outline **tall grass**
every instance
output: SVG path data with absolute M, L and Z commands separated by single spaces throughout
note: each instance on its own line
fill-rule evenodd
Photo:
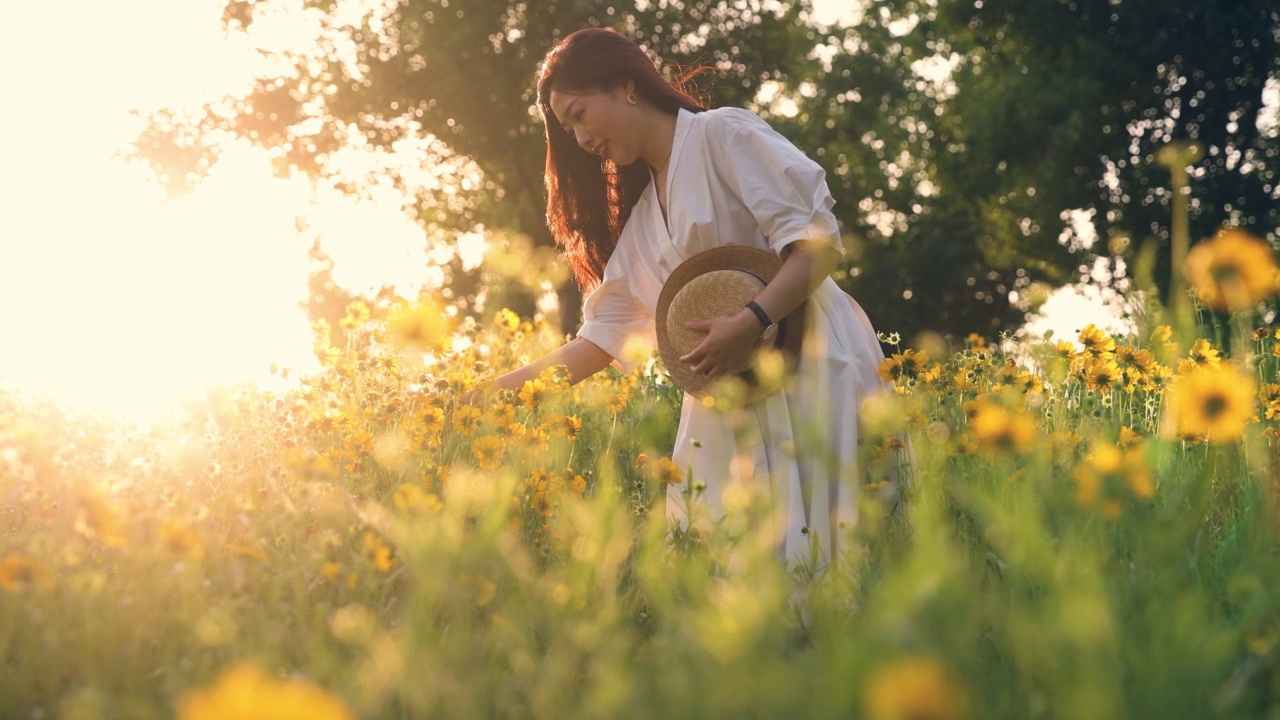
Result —
M 1274 332 L 1251 337 L 1249 377 L 1258 384 L 1238 437 L 1217 426 L 1200 436 L 1180 426 L 1166 398 L 1182 375 L 1231 363 L 1162 334 L 1113 339 L 1089 328 L 1070 348 L 1042 343 L 1000 350 L 978 341 L 937 359 L 902 351 L 883 367 L 899 391 L 866 408 L 860 522 L 844 537 L 844 556 L 817 575 L 786 572 L 766 542 L 729 522 L 699 535 L 670 530 L 663 507 L 667 482 L 680 481 L 695 506 L 706 490 L 669 463 L 679 396 L 654 365 L 627 377 L 613 371 L 569 389 L 553 371 L 515 395 L 485 394 L 462 404 L 494 369 L 503 370 L 559 341 L 544 325 L 501 314 L 493 325 L 460 327 L 451 345 L 406 353 L 395 340 L 424 338 L 403 324 L 416 308 L 353 308 L 343 348 L 318 334 L 327 369 L 284 394 L 229 388 L 145 431 L 12 392 L 0 397 L 0 718 L 230 717 L 237 696 L 262 717 L 1115 717 L 1262 717 L 1278 715 L 1280 616 L 1275 498 L 1278 411 L 1266 385 L 1277 381 Z M 914 461 L 898 507 L 885 505 L 880 470 L 887 460 L 906 460 L 899 434 L 909 437 Z M 768 511 L 749 490 L 735 504 L 744 518 Z M 1180 413 L 1219 402 L 1206 391 L 1182 401 Z

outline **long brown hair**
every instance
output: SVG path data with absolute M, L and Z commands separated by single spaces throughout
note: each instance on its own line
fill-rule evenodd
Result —
M 554 240 L 562 247 L 582 291 L 589 292 L 600 284 L 604 267 L 633 208 L 651 179 L 643 159 L 620 168 L 581 149 L 574 138 L 555 117 L 548 100 L 552 89 L 567 92 L 609 91 L 630 80 L 634 82 L 636 95 L 658 109 L 675 115 L 681 108 L 697 113 L 707 108 L 682 87 L 699 71 L 695 70 L 674 83 L 662 76 L 653 60 L 633 41 L 610 29 L 590 28 L 574 32 L 555 45 L 548 53 L 542 66 L 538 83 L 538 103 L 546 126 L 547 142 L 545 181 L 547 192 L 547 222 Z

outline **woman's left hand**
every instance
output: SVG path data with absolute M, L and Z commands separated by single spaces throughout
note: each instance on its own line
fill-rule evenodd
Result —
M 707 333 L 707 337 L 693 350 L 679 359 L 688 363 L 694 372 L 715 378 L 730 372 L 739 372 L 745 368 L 748 357 L 763 331 L 759 321 L 749 310 L 744 309 L 735 315 L 690 322 L 685 326 L 692 330 Z

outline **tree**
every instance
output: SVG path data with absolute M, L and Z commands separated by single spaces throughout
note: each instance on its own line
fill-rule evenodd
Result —
M 231 138 L 273 149 L 282 172 L 340 174 L 336 160 L 350 146 L 379 149 L 389 162 L 370 176 L 346 179 L 354 192 L 366 183 L 394 182 L 411 198 L 406 208 L 434 238 L 480 226 L 526 234 L 540 247 L 551 244 L 544 222 L 542 129 L 533 98 L 538 61 L 565 32 L 592 25 L 617 26 L 674 68 L 710 66 L 703 88 L 714 104 L 754 106 L 825 167 L 850 248 L 843 283 L 883 328 L 910 335 L 926 329 L 956 335 L 1012 330 L 1024 319 L 1031 284 L 1059 285 L 1085 279 L 1123 288 L 1133 251 L 1148 240 L 1160 246 L 1158 279 L 1168 278 L 1169 177 L 1152 155 L 1171 140 L 1195 140 L 1207 150 L 1193 177 L 1192 232 L 1197 239 L 1228 222 L 1274 239 L 1280 213 L 1277 112 L 1263 101 L 1267 83 L 1280 93 L 1280 12 L 1271 0 L 1052 0 L 1044 3 L 889 0 L 862 3 L 862 19 L 849 27 L 819 28 L 809 22 L 809 2 L 778 3 L 767 0 L 412 0 L 368 5 L 355 17 L 348 2 L 304 0 L 319 21 L 315 47 L 275 55 L 282 70 L 258 79 L 250 93 L 213 105 L 193 121 L 159 113 L 137 145 L 181 189 L 214 162 L 217 143 Z M 250 29 L 258 16 L 287 5 L 286 0 L 229 0 L 224 19 L 229 28 Z M 483 283 L 453 268 L 461 304 Z M 566 330 L 577 321 L 576 293 L 565 287 Z
M 1275 100 L 1268 111 L 1263 90 L 1280 91 L 1280 10 L 1272 0 L 1203 3 L 1195 0 L 1063 0 L 1040 3 L 895 0 L 881 4 L 847 32 L 813 103 L 817 146 L 838 145 L 848 169 L 834 165 L 835 174 L 872 190 L 873 210 L 890 213 L 899 225 L 891 241 L 851 216 L 844 220 L 867 236 L 866 265 L 889 270 L 854 277 L 851 288 L 860 296 L 879 297 L 903 287 L 932 295 L 903 325 L 958 331 L 1006 328 L 1020 319 L 1020 308 L 1009 303 L 1008 293 L 1038 279 L 1057 284 L 1081 279 L 1123 285 L 1136 248 L 1149 241 L 1159 246 L 1157 277 L 1165 293 L 1169 276 L 1170 178 L 1153 157 L 1160 147 L 1175 141 L 1196 141 L 1206 154 L 1193 170 L 1191 237 L 1204 239 L 1223 224 L 1237 225 L 1274 241 L 1280 219 L 1279 146 Z M 935 84 L 919 76 L 933 63 L 952 68 Z M 865 172 L 876 165 L 886 171 L 881 186 Z M 973 299 L 989 306 L 989 315 L 973 311 Z M 887 120 L 879 124 L 865 112 L 868 106 Z M 900 177 L 914 177 L 914 189 L 904 189 Z M 1111 272 L 1094 274 L 1099 261 Z
M 389 162 L 373 177 L 346 183 L 357 193 L 361 182 L 393 182 L 411 199 L 406 208 L 432 237 L 447 237 L 481 225 L 524 234 L 543 246 L 552 244 L 545 223 L 543 127 L 536 111 L 536 73 L 544 53 L 567 32 L 587 26 L 618 26 L 674 68 L 710 65 L 715 69 L 713 94 L 720 104 L 743 104 L 764 81 L 785 75 L 802 63 L 815 35 L 804 21 L 807 2 L 772 10 L 769 0 L 663 0 L 645 3 L 589 0 L 417 0 L 365 5 L 361 16 L 352 18 L 350 5 L 324 0 L 305 0 L 306 10 L 319 16 L 316 44 L 304 52 L 275 53 L 283 71 L 256 80 L 250 93 L 207 106 L 204 115 L 185 122 L 170 112 L 156 114 L 136 146 L 176 190 L 191 186 L 216 159 L 217 144 L 241 139 L 271 150 L 281 173 L 302 172 L 318 177 L 335 172 L 332 160 L 352 145 L 374 149 L 410 163 Z M 228 30 L 250 31 L 257 17 L 287 5 L 283 0 L 229 0 L 223 19 Z M 560 298 L 576 311 L 576 292 L 567 287 Z M 577 311 L 566 313 L 569 326 L 577 323 Z

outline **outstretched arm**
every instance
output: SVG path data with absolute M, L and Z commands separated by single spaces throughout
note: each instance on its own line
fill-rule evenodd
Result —
M 613 361 L 613 357 L 589 340 L 579 337 L 520 368 L 498 377 L 495 382 L 497 389 L 517 391 L 525 382 L 536 378 L 547 368 L 564 365 L 568 371 L 570 383 L 576 383 L 604 369 Z

